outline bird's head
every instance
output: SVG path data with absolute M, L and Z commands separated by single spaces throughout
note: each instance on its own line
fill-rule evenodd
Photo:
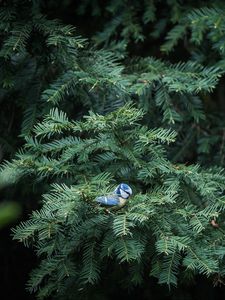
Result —
M 128 199 L 132 194 L 132 190 L 129 185 L 125 184 L 126 183 L 122 183 L 118 185 L 114 192 L 115 194 L 124 199 Z

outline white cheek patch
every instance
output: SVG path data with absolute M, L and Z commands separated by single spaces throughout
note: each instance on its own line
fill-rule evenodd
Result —
M 130 195 L 121 189 L 120 190 L 120 194 L 122 198 L 127 199 L 129 196 Z
M 129 188 L 129 193 L 128 191 L 129 195 L 132 195 L 132 190 L 133 189 Z

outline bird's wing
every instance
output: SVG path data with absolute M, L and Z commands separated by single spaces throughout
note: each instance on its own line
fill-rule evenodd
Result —
M 99 203 L 110 206 L 115 206 L 120 204 L 119 199 L 119 198 L 115 196 L 116 197 L 112 196 L 99 196 L 101 197 L 97 197 L 96 200 Z

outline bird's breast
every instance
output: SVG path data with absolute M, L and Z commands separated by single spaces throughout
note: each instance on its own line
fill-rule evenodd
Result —
M 123 207 L 126 203 L 126 199 L 124 199 L 120 197 L 119 200 L 119 207 Z

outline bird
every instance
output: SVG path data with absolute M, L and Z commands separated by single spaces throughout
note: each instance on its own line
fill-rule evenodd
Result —
M 106 196 L 100 196 L 96 198 L 96 202 L 97 202 L 101 205 L 112 208 L 110 209 L 112 210 L 116 210 L 121 208 L 125 206 L 129 197 L 132 195 L 132 190 L 130 186 L 125 183 L 120 183 L 116 188 L 112 194 L 104 195 Z

